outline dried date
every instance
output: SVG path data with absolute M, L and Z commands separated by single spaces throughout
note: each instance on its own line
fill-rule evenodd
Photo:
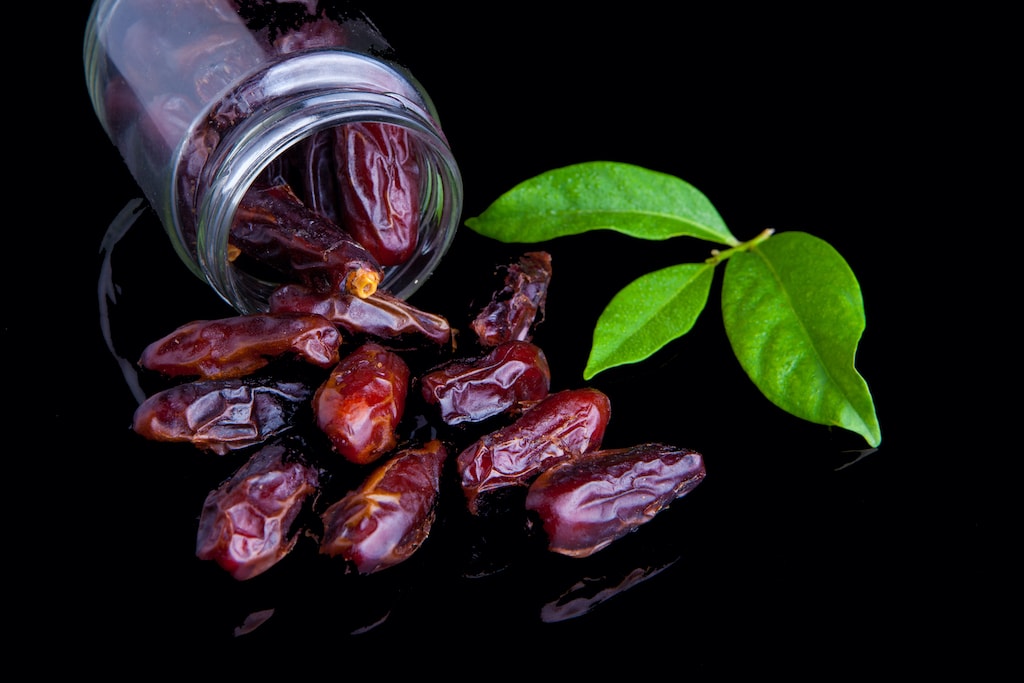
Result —
M 509 341 L 495 347 L 487 354 L 477 358 L 453 360 L 422 376 L 419 381 L 422 395 L 427 404 L 438 406 L 443 421 L 450 426 L 466 422 L 479 422 L 496 415 L 506 413 L 520 413 L 548 395 L 551 377 L 548 362 L 542 350 L 531 342 Z
M 238 580 L 246 580 L 265 572 L 291 552 L 298 538 L 298 530 L 293 527 L 307 500 L 319 490 L 320 475 L 297 447 L 278 442 L 263 447 L 226 481 L 207 495 L 201 512 L 197 534 L 196 555 L 199 559 L 214 561 Z
M 313 406 L 316 423 L 330 441 L 334 450 L 348 460 L 358 464 L 366 464 L 378 459 L 397 445 L 396 429 L 403 416 L 408 392 L 410 374 L 409 367 L 399 355 L 374 342 L 366 342 L 340 360 L 327 379 L 315 392 Z
M 367 249 L 345 230 L 301 202 L 289 184 L 255 185 L 247 191 L 236 212 L 229 234 L 230 257 L 236 262 L 243 256 L 259 267 L 271 269 L 288 282 L 299 282 L 321 292 L 339 291 L 363 297 L 373 294 L 383 277 L 383 268 Z
M 471 323 L 471 328 L 476 334 L 481 344 L 485 346 L 495 346 L 509 340 L 532 341 L 532 329 L 544 319 L 547 295 L 552 273 L 551 254 L 541 251 L 525 252 L 516 262 L 504 266 L 505 274 L 503 286 L 493 294 L 489 303 L 483 307 Z
M 307 406 L 313 390 L 305 384 L 268 379 L 232 378 L 220 380 L 199 380 L 174 386 L 151 395 L 138 406 L 133 417 L 133 430 L 145 438 L 157 441 L 191 443 L 200 449 L 220 455 L 260 443 L 291 428 L 297 411 Z
M 372 122 L 346 124 L 336 128 L 336 154 L 341 202 L 341 224 L 384 266 L 399 265 L 409 260 L 417 245 L 419 225 L 419 168 L 411 148 L 413 143 L 408 130 L 396 125 Z
M 328 293 L 322 294 L 302 285 L 288 284 L 275 289 L 269 298 L 270 311 L 274 313 L 296 313 L 317 314 L 323 316 L 352 335 L 365 335 L 392 342 L 411 344 L 424 340 L 439 345 L 449 342 L 451 338 L 451 328 L 447 319 L 440 315 L 423 311 L 381 289 L 364 298 L 342 293 Z
M 223 379 L 248 375 L 266 366 L 274 359 L 291 356 L 322 368 L 331 368 L 338 362 L 341 336 L 337 327 L 324 317 L 317 315 L 273 314 L 267 313 L 235 316 L 219 319 L 193 321 L 179 327 L 164 337 L 151 343 L 143 350 L 139 362 L 141 367 L 172 377 L 197 377 L 203 379 Z
M 360 574 L 371 574 L 405 561 L 421 546 L 428 536 L 434 521 L 443 464 L 449 454 L 440 440 L 432 440 L 418 448 L 410 447 L 400 451 L 374 470 L 357 489 L 351 491 L 329 507 L 321 516 L 324 528 L 320 552 L 328 556 L 345 558 Z
M 545 470 L 529 485 L 525 507 L 539 515 L 547 537 L 549 550 L 572 557 L 589 556 L 648 522 L 673 501 L 692 491 L 706 477 L 703 456 L 695 451 L 659 443 L 646 443 L 627 448 L 592 451 L 577 458 L 561 462 Z
M 600 448 L 610 416 L 610 401 L 604 393 L 594 388 L 587 387 L 553 392 L 526 411 L 511 424 L 485 435 L 462 451 L 455 460 L 470 512 L 480 514 L 480 495 L 505 487 L 526 486 L 541 472 L 557 463 Z

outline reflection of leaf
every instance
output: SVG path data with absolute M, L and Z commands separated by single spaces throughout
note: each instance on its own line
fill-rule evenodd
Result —
M 820 424 L 835 425 L 862 435 L 872 447 L 882 440 L 869 387 L 854 367 L 857 346 L 866 324 L 859 284 L 845 260 L 826 242 L 803 232 L 787 232 L 773 236 L 750 251 L 734 253 L 727 263 L 723 280 L 722 303 L 724 325 L 733 350 L 746 373 L 769 400 L 793 415 Z
M 684 235 L 731 246 L 738 244 L 709 200 L 694 187 L 679 178 L 628 164 L 608 162 L 586 162 L 546 172 L 520 183 L 501 196 L 480 215 L 465 221 L 466 226 L 483 235 L 505 242 L 537 242 L 599 229 L 613 230 L 637 238 L 660 240 Z
M 652 272 L 639 277 L 616 294 L 601 315 L 595 328 L 590 356 L 583 374 L 587 380 L 602 371 L 615 366 L 644 360 L 669 342 L 687 333 L 692 327 L 706 304 L 715 266 L 707 264 L 680 264 Z

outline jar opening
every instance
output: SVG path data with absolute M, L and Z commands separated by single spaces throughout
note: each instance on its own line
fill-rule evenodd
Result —
M 280 274 L 252 268 L 252 259 L 232 260 L 231 230 L 239 207 L 253 185 L 285 182 L 307 206 L 351 234 L 356 232 L 346 219 L 354 206 L 363 205 L 364 213 L 379 211 L 366 187 L 339 194 L 337 187 L 352 175 L 342 165 L 353 160 L 344 156 L 344 137 L 358 126 L 378 126 L 395 132 L 374 143 L 349 145 L 356 156 L 392 153 L 404 156 L 406 166 L 415 169 L 414 178 L 407 179 L 415 242 L 401 257 L 384 262 L 379 287 L 400 298 L 410 297 L 434 270 L 454 239 L 462 204 L 462 183 L 458 168 L 429 104 L 410 93 L 376 93 L 346 88 L 324 89 L 319 81 L 316 87 L 299 86 L 264 103 L 259 117 L 241 115 L 238 102 L 252 101 L 239 95 L 252 93 L 253 83 L 223 101 L 191 136 L 179 155 L 179 180 L 172 224 L 179 230 L 174 239 L 195 255 L 201 273 L 222 298 L 242 313 L 267 310 L 269 293 L 288 280 Z M 260 91 L 265 97 L 267 76 L 259 80 Z M 270 83 L 280 83 L 280 74 L 271 75 Z

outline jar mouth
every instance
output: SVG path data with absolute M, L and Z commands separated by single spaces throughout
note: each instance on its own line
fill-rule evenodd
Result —
M 304 59 L 285 61 L 260 77 L 260 116 L 237 110 L 244 97 L 225 98 L 181 149 L 178 165 L 182 182 L 174 188 L 172 224 L 179 233 L 173 236 L 186 252 L 195 253 L 197 268 L 221 298 L 241 313 L 266 311 L 271 292 L 282 284 L 235 266 L 227 259 L 229 235 L 233 219 L 246 191 L 279 159 L 320 132 L 348 124 L 371 122 L 392 124 L 406 129 L 419 173 L 419 219 L 417 245 L 412 255 L 401 263 L 385 267 L 379 288 L 405 300 L 417 291 L 435 269 L 453 241 L 461 216 L 463 187 L 459 169 L 433 113 L 433 107 L 405 85 L 405 92 L 366 92 L 370 82 L 400 85 L 406 77 L 360 55 L 340 55 L 334 51 Z M 329 65 L 336 76 L 339 56 L 346 63 L 354 59 L 373 65 L 371 76 L 346 76 L 344 87 L 323 88 L 324 68 Z M 199 159 L 202 171 L 193 169 Z

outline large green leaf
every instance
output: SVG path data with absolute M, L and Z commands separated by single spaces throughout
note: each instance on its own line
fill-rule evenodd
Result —
M 633 165 L 613 162 L 586 162 L 549 171 L 520 183 L 494 201 L 481 215 L 465 219 L 466 226 L 478 233 L 503 242 L 537 242 L 599 229 L 613 230 L 637 238 L 660 240 L 680 236 L 688 236 L 730 246 L 738 243 L 708 199 L 698 190 L 679 178 Z
M 878 446 L 882 437 L 869 387 L 855 368 L 856 349 L 866 324 L 859 282 L 841 255 L 825 241 L 803 232 L 788 232 L 775 235 L 748 252 L 735 253 L 727 262 L 722 289 L 722 306 L 725 329 L 735 354 L 748 376 L 768 399 L 791 414 L 815 423 L 838 426 L 862 435 L 871 446 Z
M 600 316 L 595 328 L 591 352 L 583 376 L 588 380 L 600 372 L 612 367 L 644 360 L 669 342 L 687 333 L 692 327 L 706 304 L 715 266 L 704 264 L 680 264 L 648 273 L 634 280 L 615 295 Z

